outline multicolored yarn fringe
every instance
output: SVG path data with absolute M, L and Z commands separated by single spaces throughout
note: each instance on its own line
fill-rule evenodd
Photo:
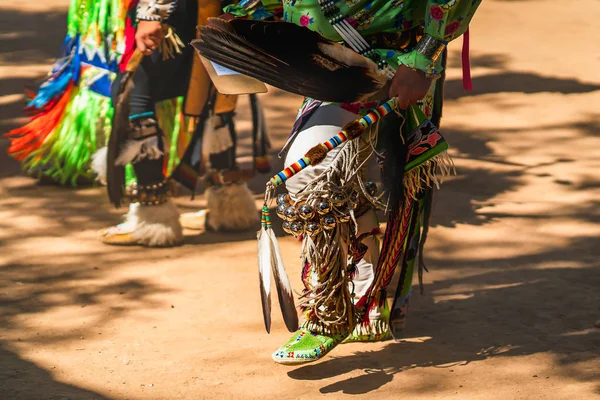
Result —
M 110 102 L 110 89 L 124 45 L 125 15 L 130 6 L 131 0 L 71 0 L 67 23 L 67 34 L 60 52 L 47 78 L 40 84 L 37 92 L 25 108 L 33 114 L 29 123 L 6 134 L 11 143 L 8 153 L 23 163 L 23 169 L 32 175 L 49 177 L 59 183 L 76 185 L 80 179 L 93 180 L 93 174 L 88 167 L 92 155 L 107 137 L 113 112 Z
M 108 142 L 114 112 L 110 98 L 112 84 L 125 53 L 134 47 L 131 11 L 135 9 L 138 0 L 71 0 L 67 23 L 67 34 L 57 58 L 47 78 L 40 83 L 38 90 L 26 105 L 26 110 L 32 114 L 30 122 L 5 134 L 10 141 L 8 153 L 21 162 L 24 170 L 30 175 L 40 178 L 44 176 L 60 184 L 76 185 L 82 182 L 93 182 L 94 174 L 89 167 L 93 153 Z M 183 97 L 159 102 L 156 107 L 157 118 L 165 136 L 169 156 L 165 163 L 165 173 L 169 174 L 178 163 L 192 133 L 186 128 L 193 125 L 182 113 Z M 130 183 L 136 179 L 132 168 L 127 168 L 127 182 Z
M 359 134 L 347 132 L 347 129 L 344 129 L 327 141 L 316 146 L 307 152 L 305 156 L 278 173 L 270 179 L 270 183 L 275 187 L 279 186 L 298 173 L 310 165 L 316 165 L 323 160 L 325 155 L 330 151 L 334 149 L 343 143 L 358 136 L 368 128 L 395 109 L 395 100 L 391 99 L 384 103 L 353 123 L 347 125 L 355 126 L 359 124 L 362 129 Z

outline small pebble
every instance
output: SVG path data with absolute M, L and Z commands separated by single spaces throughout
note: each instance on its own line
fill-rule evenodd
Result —
M 600 328 L 600 319 L 596 321 L 594 325 L 596 328 Z
M 537 375 L 533 375 L 534 378 L 537 378 L 539 376 Z
M 153 387 L 153 384 L 148 384 L 149 387 Z

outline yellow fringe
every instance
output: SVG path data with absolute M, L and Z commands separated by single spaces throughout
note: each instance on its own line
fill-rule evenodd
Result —
M 439 190 L 439 185 L 443 182 L 444 178 L 456 173 L 454 162 L 448 153 L 444 151 L 415 168 L 409 171 L 404 175 L 403 182 L 405 196 L 417 200 L 417 194 L 427 188 L 431 188 L 434 184 Z
M 159 46 L 159 50 L 162 55 L 163 60 L 171 59 L 176 57 L 176 55 L 181 54 L 183 49 L 186 48 L 184 44 L 176 33 L 173 27 L 165 24 L 164 23 L 163 28 L 164 37 Z

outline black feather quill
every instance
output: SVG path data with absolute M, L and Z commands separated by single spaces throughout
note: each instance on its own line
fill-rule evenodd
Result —
M 126 141 L 129 128 L 130 95 L 133 87 L 133 77 L 144 56 L 137 48 L 126 66 L 126 70 L 119 83 L 117 98 L 115 104 L 115 111 L 108 145 L 107 158 L 107 189 L 109 200 L 117 208 L 121 206 L 122 200 L 124 195 L 125 177 L 125 167 L 116 165 L 116 160 L 119 155 L 122 144 Z

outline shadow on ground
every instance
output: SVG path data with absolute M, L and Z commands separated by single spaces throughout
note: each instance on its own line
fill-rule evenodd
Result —
M 290 377 L 300 380 L 319 380 L 342 375 L 361 369 L 365 374 L 322 387 L 321 393 L 342 392 L 346 394 L 365 394 L 383 386 L 393 380 L 393 375 L 410 369 L 429 367 L 443 368 L 451 373 L 468 364 L 494 357 L 513 357 L 544 353 L 551 354 L 559 368 L 552 372 L 584 382 L 593 382 L 600 379 L 600 373 L 597 369 L 581 370 L 575 364 L 598 359 L 600 355 L 600 330 L 594 329 L 593 324 L 599 313 L 600 296 L 597 289 L 600 284 L 597 238 L 575 239 L 565 247 L 525 256 L 500 258 L 481 261 L 433 259 L 429 262 L 437 268 L 476 271 L 459 278 L 436 281 L 426 285 L 427 294 L 423 296 L 416 295 L 405 332 L 407 337 L 431 337 L 424 342 L 389 343 L 381 351 L 359 352 L 350 357 L 330 358 L 318 364 L 301 367 L 287 373 Z M 419 388 L 420 393 L 434 392 L 437 386 L 433 383 Z M 448 298 L 434 303 L 433 296 Z M 542 268 L 550 262 L 557 267 Z
M 358 352 L 350 357 L 328 359 L 318 364 L 293 369 L 288 376 L 300 380 L 321 380 L 361 369 L 368 374 L 322 387 L 321 393 L 364 394 L 386 385 L 396 374 L 409 369 L 433 366 L 450 369 L 492 357 L 519 356 L 545 352 L 556 358 L 559 368 L 556 373 L 584 381 L 600 379 L 597 370 L 583 372 L 572 365 L 600 357 L 600 333 L 590 329 L 600 310 L 597 238 L 581 236 L 571 239 L 562 246 L 523 255 L 513 255 L 507 250 L 502 257 L 481 259 L 439 257 L 428 259 L 431 267 L 460 272 L 459 277 L 440 279 L 426 285 L 428 296 L 415 298 L 406 336 L 430 336 L 425 343 L 410 342 L 389 344 L 378 352 Z M 44 344 L 75 339 L 86 331 L 40 337 L 28 337 L 24 327 L 14 323 L 15 316 L 40 313 L 60 307 L 101 305 L 109 312 L 94 324 L 100 326 L 135 309 L 156 307 L 150 296 L 167 290 L 142 279 L 127 279 L 95 286 L 79 284 L 92 277 L 101 277 L 125 264 L 150 255 L 146 249 L 128 248 L 103 252 L 89 251 L 87 232 L 114 224 L 124 210 L 110 210 L 102 188 L 82 188 L 75 190 L 38 185 L 33 180 L 17 177 L 19 164 L 5 156 L 6 141 L 0 138 L 0 232 L 11 232 L 0 236 L 0 247 L 22 252 L 20 260 L 0 267 L 0 326 L 14 338 L 23 331 L 23 338 L 0 341 L 0 394 L 19 399 L 39 399 L 49 392 L 61 394 L 56 398 L 91 399 L 105 398 L 91 392 L 55 381 L 51 373 L 20 357 L 14 347 L 18 339 Z M 527 183 L 524 178 L 535 166 L 511 163 L 495 153 L 490 145 L 498 131 L 491 129 L 485 131 L 451 128 L 444 131 L 459 158 L 505 165 L 507 169 L 500 172 L 482 167 L 467 167 L 460 170 L 460 175 L 446 184 L 433 220 L 434 226 L 453 228 L 458 224 L 481 225 L 497 220 L 509 220 L 515 216 L 507 213 L 477 213 L 477 203 L 485 203 L 499 194 L 513 191 Z M 0 60 L 16 65 L 51 62 L 63 36 L 65 15 L 61 13 L 24 13 L 8 10 L 0 14 Z M 503 71 L 506 59 L 497 56 L 486 58 L 489 67 L 501 69 L 498 73 L 475 78 L 473 96 L 505 92 L 537 93 L 541 92 L 584 93 L 600 90 L 600 86 L 572 80 Z M 254 240 L 255 233 L 222 234 L 208 233 L 187 237 L 185 247 L 168 250 L 152 250 L 151 256 L 159 258 L 176 254 L 181 257 L 215 243 Z M 285 140 L 295 109 L 266 102 L 275 149 Z M 24 244 L 51 243 L 54 237 L 72 237 L 73 248 L 55 250 L 60 263 L 47 254 L 39 255 Z M 598 222 L 598 202 L 583 203 L 564 214 L 575 221 Z M 0 107 L 0 129 L 16 127 L 12 118 L 21 111 L 21 101 L 9 101 Z M 19 94 L 29 79 L 0 80 L 0 96 Z M 593 115 L 576 127 L 580 135 L 598 135 L 597 117 Z M 461 81 L 451 79 L 447 84 L 447 100 L 452 101 L 462 96 Z M 575 191 L 600 187 L 598 180 L 591 178 L 577 185 L 562 181 Z M 259 199 L 267 176 L 257 176 L 249 185 Z M 438 253 L 450 253 L 458 249 L 441 244 L 437 248 Z M 279 100 L 292 98 L 280 91 L 269 95 Z M 556 158 L 550 165 L 577 162 L 570 159 Z M 282 161 L 273 156 L 275 173 L 282 167 Z M 43 40 L 36 34 L 37 26 L 44 26 Z M 562 126 L 535 127 L 549 132 Z M 518 217 L 536 220 L 541 215 L 531 214 Z M 247 119 L 247 111 L 240 110 L 240 119 Z M 434 390 L 434 383 L 418 390 Z M 247 145 L 240 149 L 241 154 L 249 154 Z M 459 250 L 468 250 L 469 243 L 463 243 Z M 437 351 L 422 351 L 424 345 Z M 495 244 L 502 250 L 502 239 Z M 195 209 L 187 202 L 183 208 Z M 444 299 L 434 303 L 433 296 Z

